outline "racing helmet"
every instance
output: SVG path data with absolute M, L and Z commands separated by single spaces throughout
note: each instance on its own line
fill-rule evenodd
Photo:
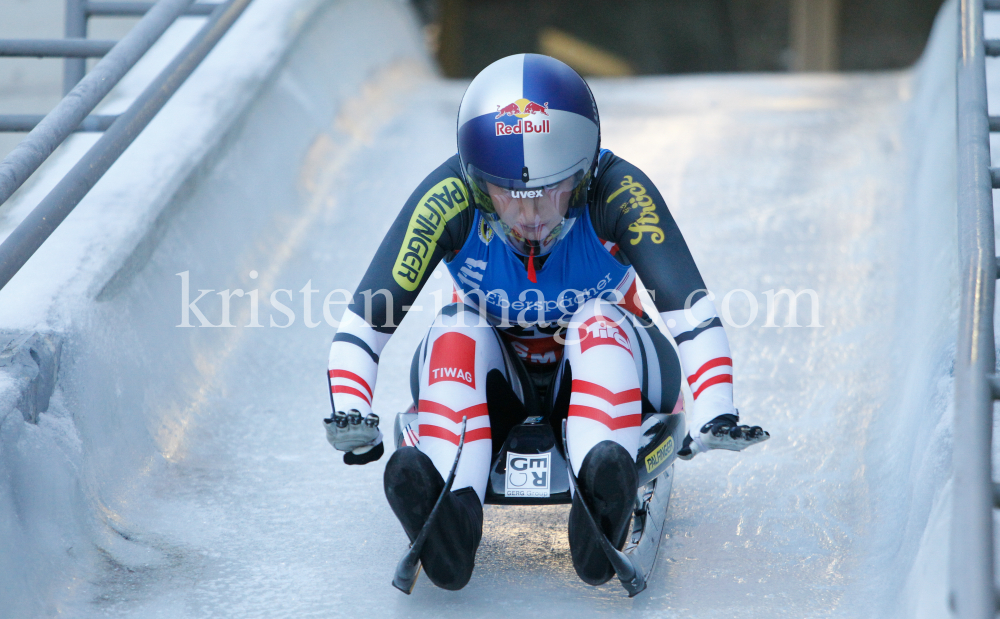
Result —
M 600 127 L 597 107 L 590 89 L 582 77 L 566 64 L 548 56 L 527 53 L 509 56 L 494 62 L 477 75 L 464 94 L 458 116 L 458 151 L 465 179 L 483 219 L 514 251 L 528 257 L 545 255 L 568 233 L 587 206 L 589 186 L 596 167 L 600 145 Z

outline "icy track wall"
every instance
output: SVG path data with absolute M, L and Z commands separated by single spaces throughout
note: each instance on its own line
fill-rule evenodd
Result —
M 130 542 L 127 524 L 118 515 L 120 492 L 177 455 L 184 434 L 195 427 L 201 389 L 212 380 L 217 361 L 230 353 L 241 329 L 177 329 L 181 271 L 189 270 L 192 281 L 211 282 L 215 288 L 267 288 L 269 271 L 251 281 L 250 269 L 281 262 L 288 246 L 323 206 L 301 197 L 329 180 L 317 176 L 319 167 L 351 153 L 346 146 L 366 140 L 366 122 L 386 104 L 386 91 L 431 72 L 412 14 L 403 2 L 360 0 L 255 0 L 236 26 L 148 128 L 0 296 L 0 332 L 5 353 L 0 359 L 0 610 L 4 618 L 58 614 L 58 600 L 73 592 L 54 590 L 55 584 L 69 582 L 99 561 L 130 569 L 170 560 L 169 552 Z M 41 178 L 0 215 L 0 236 L 4 236 L 57 178 Z M 49 165 L 49 176 L 71 164 L 57 157 Z M 233 320 L 246 325 L 248 316 L 233 312 Z M 150 258 L 167 254 L 170 265 Z
M 904 133 L 909 161 L 904 180 L 906 197 L 900 231 L 901 243 L 896 290 L 885 291 L 896 307 L 893 357 L 886 360 L 893 386 L 884 408 L 869 427 L 857 429 L 867 440 L 864 475 L 878 500 L 872 507 L 879 530 L 872 532 L 867 572 L 871 575 L 871 599 L 882 597 L 885 606 L 872 612 L 872 617 L 927 618 L 948 616 L 948 553 L 951 517 L 951 459 L 954 406 L 953 373 L 959 297 L 957 251 L 955 75 L 958 25 L 956 1 L 948 0 L 939 11 L 927 48 L 913 71 L 910 102 Z

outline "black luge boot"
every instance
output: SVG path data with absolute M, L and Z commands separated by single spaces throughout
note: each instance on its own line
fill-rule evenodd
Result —
M 436 586 L 449 590 L 462 589 L 471 579 L 475 556 L 481 537 L 483 521 L 483 508 L 473 488 L 464 488 L 449 493 L 445 496 L 420 555 L 424 571 Z M 414 447 L 404 447 L 395 451 L 385 467 L 384 490 L 390 506 L 402 525 L 411 542 L 418 536 L 445 484 L 430 458 Z
M 601 547 L 596 535 L 605 535 L 614 547 L 622 549 L 625 543 L 634 506 L 638 481 L 634 462 L 625 449 L 616 442 L 605 440 L 593 447 L 584 459 L 577 480 L 577 487 L 569 517 L 568 534 L 572 559 L 576 572 L 583 581 L 594 586 L 605 583 L 615 575 L 613 567 Z M 581 495 L 583 495 L 601 531 L 595 531 L 585 513 Z

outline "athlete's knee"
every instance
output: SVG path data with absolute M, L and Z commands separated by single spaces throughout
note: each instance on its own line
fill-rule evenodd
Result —
M 476 390 L 491 369 L 504 367 L 504 354 L 497 332 L 473 307 L 459 303 L 454 303 L 443 308 L 432 325 L 424 343 L 417 352 L 417 361 L 423 371 L 414 369 L 413 374 L 421 376 L 421 384 L 433 384 L 441 380 L 450 380 L 464 384 Z
M 624 311 L 617 305 L 606 299 L 596 298 L 592 298 L 583 303 L 573 314 L 571 318 L 571 324 L 575 323 L 579 324 L 595 317 L 611 321 L 617 324 L 621 324 L 621 321 L 625 319 Z
M 435 319 L 432 328 L 442 328 L 452 331 L 463 331 L 477 332 L 488 331 L 492 328 L 484 313 L 472 306 L 461 302 L 456 302 L 443 307 Z
M 619 307 L 599 299 L 590 299 L 573 315 L 565 334 L 565 340 L 568 351 L 584 353 L 593 346 L 604 344 L 616 345 L 624 349 L 631 355 L 633 347 L 630 338 L 628 319 Z

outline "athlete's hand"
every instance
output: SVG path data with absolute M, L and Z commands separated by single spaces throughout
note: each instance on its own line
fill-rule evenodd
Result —
M 703 426 L 694 438 L 690 433 L 685 438 L 682 449 L 678 451 L 678 457 L 685 460 L 689 460 L 699 453 L 715 449 L 723 449 L 733 451 L 740 451 L 752 445 L 765 441 L 770 438 L 770 434 L 759 426 L 739 425 L 738 411 L 736 414 L 726 414 L 720 415 Z
M 332 417 L 324 420 L 328 440 L 335 449 L 345 452 L 344 463 L 351 465 L 360 465 L 377 460 L 384 454 L 384 447 L 382 443 L 382 434 L 379 428 L 379 417 L 373 413 L 368 414 L 364 419 L 357 410 L 352 410 L 346 413 L 338 411 L 334 413 Z

